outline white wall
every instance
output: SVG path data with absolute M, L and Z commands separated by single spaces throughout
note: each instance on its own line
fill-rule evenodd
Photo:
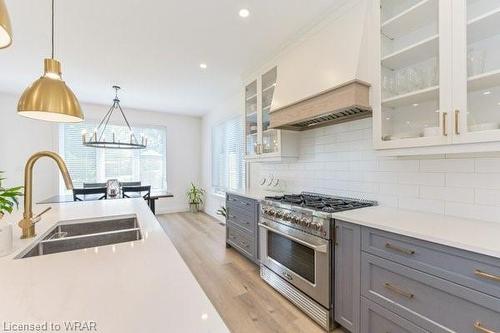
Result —
M 164 113 L 128 109 L 124 108 L 129 121 L 133 124 L 164 126 L 167 130 L 167 177 L 168 191 L 174 193 L 174 198 L 160 199 L 157 205 L 157 213 L 188 210 L 188 206 L 185 193 L 191 181 L 200 183 L 200 166 L 201 118 L 176 115 Z M 23 174 L 24 164 L 28 157 L 35 152 L 42 150 L 58 151 L 58 124 L 52 124 L 20 117 L 16 114 L 16 110 L 18 97 L 0 93 L 0 170 L 6 171 L 6 176 L 9 178 L 5 185 L 15 185 L 23 183 Z M 56 166 L 50 161 L 41 160 L 35 168 L 34 185 L 34 195 L 35 201 L 57 194 L 58 188 L 58 174 Z M 98 120 L 103 117 L 110 105 L 103 106 L 88 104 L 81 105 L 87 119 Z
M 372 139 L 372 119 L 365 119 L 358 121 L 331 126 L 303 132 L 300 136 L 300 155 L 297 161 L 289 163 L 252 164 L 249 170 L 250 186 L 249 190 L 253 192 L 262 192 L 257 184 L 264 177 L 270 174 L 280 178 L 285 185 L 285 191 L 290 192 L 311 191 L 329 194 L 378 200 L 381 205 L 413 210 L 500 222 L 500 153 L 457 155 L 442 155 L 399 158 L 380 157 L 373 148 Z M 368 51 L 374 42 L 370 36 L 379 35 L 368 32 L 366 26 L 361 44 L 362 56 L 352 55 L 359 60 L 358 69 L 358 77 L 367 80 L 374 77 L 373 57 L 368 55 Z M 206 133 L 216 118 L 228 117 L 227 112 L 232 110 L 236 114 L 244 112 L 242 104 L 234 103 L 235 107 L 228 107 L 214 111 L 203 118 L 203 128 Z M 307 36 L 261 67 L 270 67 L 288 54 L 304 54 L 308 38 L 316 38 Z M 208 165 L 211 151 L 204 134 L 203 165 Z M 366 12 L 358 9 L 367 7 L 355 5 L 344 14 L 351 15 L 356 10 L 362 22 Z M 323 24 L 323 28 L 315 33 L 328 32 L 328 26 Z M 203 176 L 204 183 L 209 183 L 210 173 Z M 351 52 L 339 44 L 339 51 L 344 52 Z M 358 3 L 369 3 L 369 0 L 362 0 Z M 347 39 L 349 31 L 343 28 Z

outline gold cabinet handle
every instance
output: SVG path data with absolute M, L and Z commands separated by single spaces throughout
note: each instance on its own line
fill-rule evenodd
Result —
M 442 132 L 443 130 L 443 136 L 448 136 L 447 129 L 447 113 L 445 112 L 443 112 L 443 127 Z
M 498 282 L 500 282 L 500 276 L 484 272 L 480 270 L 476 269 L 474 272 L 475 275 L 482 278 L 492 280 Z
M 414 298 L 414 294 L 411 293 L 403 290 L 390 284 L 391 283 L 385 283 L 384 285 L 386 289 L 405 297 L 409 299 L 413 299 Z
M 406 249 L 392 244 L 387 242 L 385 245 L 386 248 L 399 252 L 410 255 L 413 255 L 417 252 L 414 250 Z
M 474 328 L 479 332 L 488 333 L 496 333 L 496 332 L 486 328 L 478 321 L 477 320 L 474 324 Z
M 459 122 L 460 110 L 455 110 L 455 133 L 456 135 L 460 135 L 460 129 Z

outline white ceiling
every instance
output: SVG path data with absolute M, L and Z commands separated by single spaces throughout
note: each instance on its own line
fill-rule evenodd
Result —
M 62 62 L 64 78 L 81 102 L 110 104 L 113 96 L 111 85 L 118 84 L 122 86 L 122 105 L 128 107 L 193 115 L 200 115 L 210 110 L 230 94 L 237 92 L 241 83 L 241 74 L 259 65 L 277 52 L 283 45 L 300 31 L 323 17 L 339 0 L 90 0 L 56 0 L 56 58 Z M 14 30 L 14 43 L 12 47 L 0 51 L 0 91 L 20 94 L 43 70 L 43 58 L 50 56 L 50 0 L 6 0 Z M 238 16 L 238 10 L 245 7 L 251 11 L 250 17 L 244 20 Z M 201 71 L 198 65 L 203 62 L 208 64 L 208 69 Z

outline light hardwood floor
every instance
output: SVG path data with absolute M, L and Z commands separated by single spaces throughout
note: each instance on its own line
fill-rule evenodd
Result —
M 157 216 L 159 221 L 205 292 L 232 333 L 265 333 L 269 332 L 298 333 L 319 333 L 324 331 L 304 314 L 260 279 L 258 267 L 232 249 L 225 249 L 225 227 L 207 214 L 178 213 Z M 342 333 L 342 330 L 336 330 L 335 333 Z

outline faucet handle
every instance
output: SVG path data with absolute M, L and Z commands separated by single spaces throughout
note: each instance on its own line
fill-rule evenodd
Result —
M 53 208 L 50 206 L 48 207 L 40 213 L 33 217 L 32 219 L 32 223 L 34 224 L 40 221 L 41 220 L 41 216 L 51 210 Z

